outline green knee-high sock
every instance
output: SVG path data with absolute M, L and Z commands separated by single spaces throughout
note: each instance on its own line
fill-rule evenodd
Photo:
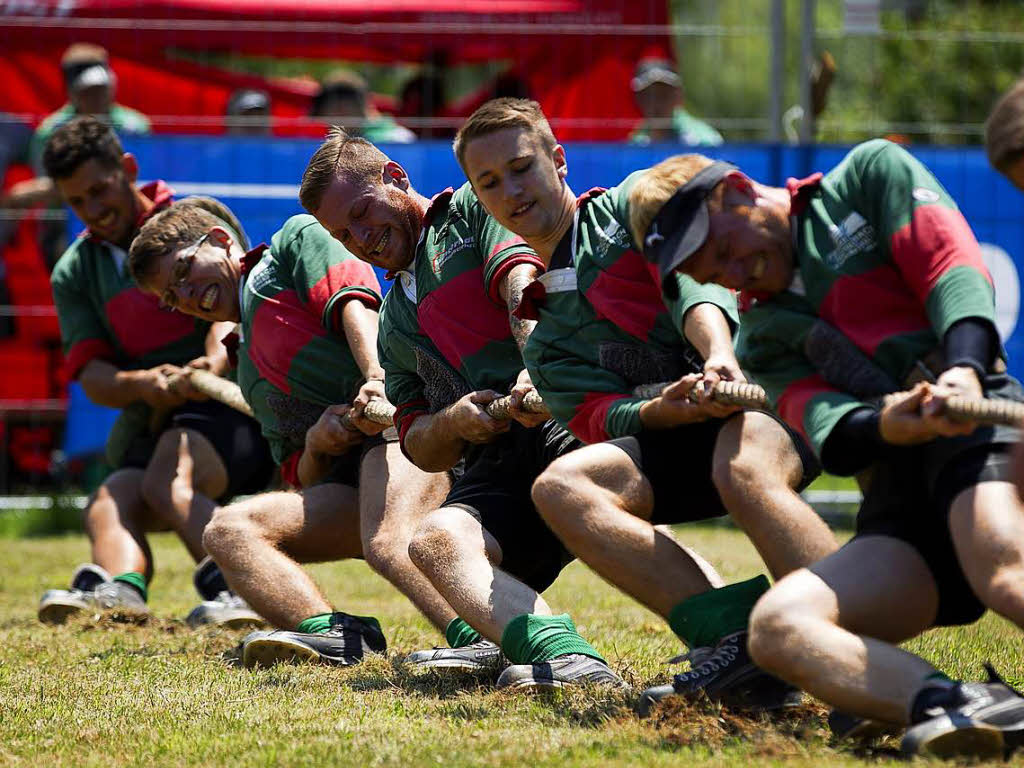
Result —
M 765 576 L 761 575 L 747 581 L 732 584 L 691 597 L 677 605 L 671 610 L 668 619 L 671 629 L 691 648 L 716 645 L 722 637 L 746 629 L 754 604 L 771 586 Z
M 450 648 L 457 648 L 466 647 L 480 641 L 482 637 L 479 633 L 459 617 L 455 617 L 447 626 L 445 632 L 445 636 Z
M 604 661 L 600 654 L 578 633 L 569 615 L 545 616 L 530 614 L 524 614 L 511 619 L 503 633 L 501 647 L 509 661 L 514 664 L 540 663 L 567 654 L 580 654 Z
M 142 573 L 134 572 L 125 572 L 114 577 L 113 581 L 117 581 L 125 583 L 136 589 L 140 594 L 144 602 L 148 600 L 148 591 L 145 578 Z

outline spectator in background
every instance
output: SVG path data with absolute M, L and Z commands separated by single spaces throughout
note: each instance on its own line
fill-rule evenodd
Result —
M 646 58 L 639 61 L 631 85 L 637 105 L 645 118 L 629 136 L 630 143 L 643 144 L 662 142 L 678 142 L 688 145 L 720 145 L 724 139 L 711 125 L 689 114 L 684 107 L 684 94 L 681 81 L 670 60 L 657 58 Z
M 244 88 L 235 90 L 229 98 L 226 108 L 226 134 L 237 136 L 267 136 L 272 135 L 270 113 L 270 96 L 265 90 Z
M 999 99 L 985 122 L 985 142 L 989 160 L 993 167 L 1005 176 L 1019 189 L 1024 190 L 1024 80 L 1020 80 Z
M 368 85 L 360 75 L 348 69 L 338 69 L 327 74 L 321 83 L 320 91 L 313 99 L 311 116 L 325 119 L 326 122 L 344 125 L 348 133 L 360 136 L 374 143 L 409 143 L 416 140 L 416 134 L 400 125 L 390 117 L 379 112 L 371 102 Z
M 48 140 L 56 129 L 77 115 L 94 115 L 108 122 L 119 135 L 132 134 L 149 134 L 151 129 L 149 120 L 140 112 L 115 103 L 116 76 L 110 68 L 107 51 L 102 47 L 87 43 L 75 43 L 68 47 L 61 58 L 61 67 L 69 102 L 41 122 L 32 137 L 29 146 L 29 159 L 37 177 L 12 186 L 8 193 L 0 198 L 0 208 L 25 209 L 43 205 L 55 208 L 61 204 L 60 194 L 52 180 L 46 176 L 42 164 L 42 154 Z M 62 251 L 65 243 L 65 222 L 59 221 L 47 221 L 40 234 L 41 246 L 48 261 L 51 265 Z
M 439 116 L 443 109 L 445 101 L 443 76 L 435 70 L 427 69 L 406 82 L 401 91 L 399 99 L 398 114 L 416 126 L 419 139 L 453 139 L 456 131 L 452 126 L 435 125 L 425 120 L 419 126 L 414 120 L 419 119 L 427 119 Z

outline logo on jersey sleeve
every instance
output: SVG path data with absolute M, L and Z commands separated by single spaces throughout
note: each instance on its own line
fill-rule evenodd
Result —
M 838 269 L 855 254 L 876 250 L 877 245 L 876 236 L 873 228 L 858 212 L 852 212 L 838 225 L 833 224 L 829 226 L 829 233 L 836 248 L 823 256 L 825 262 L 834 269 Z

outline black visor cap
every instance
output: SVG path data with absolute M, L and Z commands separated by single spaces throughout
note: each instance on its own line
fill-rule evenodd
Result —
M 658 266 L 663 291 L 670 300 L 678 297 L 676 281 L 667 279 L 684 261 L 701 247 L 707 238 L 709 226 L 709 216 L 706 201 L 712 190 L 732 171 L 737 170 L 737 166 L 726 162 L 717 161 L 696 174 L 692 179 L 678 189 L 660 209 L 648 229 L 643 244 L 645 257 Z

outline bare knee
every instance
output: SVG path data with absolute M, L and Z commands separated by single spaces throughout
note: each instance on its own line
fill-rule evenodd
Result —
M 1024 621 L 1024 570 L 1018 567 L 1004 567 L 998 569 L 978 591 L 978 596 L 987 607 L 1021 626 Z
M 754 662 L 763 669 L 784 678 L 792 677 L 788 673 L 792 665 L 792 655 L 800 652 L 806 646 L 800 641 L 808 630 L 808 624 L 813 622 L 813 618 L 800 603 L 799 597 L 783 584 L 781 589 L 777 587 L 762 596 L 753 609 L 749 623 L 748 650 Z
M 473 546 L 474 529 L 479 532 L 479 525 L 466 511 L 455 508 L 444 508 L 436 511 L 427 516 L 417 529 L 409 543 L 408 552 L 410 558 L 417 568 L 428 574 L 445 570 L 457 559 L 459 551 Z M 484 546 L 481 539 L 480 546 Z
M 234 553 L 240 552 L 248 540 L 258 533 L 245 502 L 224 507 L 218 508 L 204 529 L 202 541 L 204 550 L 217 562 L 229 561 Z
M 413 567 L 410 558 L 410 546 L 409 541 L 402 537 L 389 535 L 385 532 L 380 532 L 363 542 L 363 555 L 366 562 L 374 571 L 387 578 L 394 574 Z
M 563 531 L 581 521 L 580 511 L 586 508 L 586 504 L 582 502 L 593 488 L 593 484 L 584 467 L 576 459 L 574 455 L 570 454 L 553 461 L 535 481 L 531 491 L 531 496 L 538 513 L 554 531 Z
M 773 418 L 761 413 L 745 413 L 740 417 L 735 417 L 722 428 L 715 449 L 712 465 L 712 480 L 724 502 L 737 501 L 781 487 L 796 488 L 802 475 L 802 466 L 788 434 Z

